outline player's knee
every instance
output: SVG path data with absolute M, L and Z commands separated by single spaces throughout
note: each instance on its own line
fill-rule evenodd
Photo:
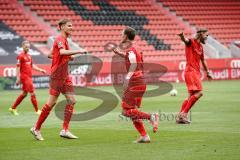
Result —
M 124 101 L 122 101 L 122 105 L 121 103 L 122 108 L 134 108 L 132 106 Z
M 135 114 L 135 109 L 126 109 L 128 110 L 123 110 L 122 113 L 124 116 L 134 118 Z
M 128 118 L 129 114 L 129 110 L 125 109 L 122 110 L 122 115 L 127 116 Z
M 201 91 L 199 94 L 199 98 L 203 96 L 203 93 Z
M 54 107 L 56 103 L 47 103 L 47 105 L 51 108 L 53 108 Z
M 72 102 L 69 104 L 74 105 L 76 104 L 76 100 L 74 99 L 70 101 Z
M 76 103 L 76 102 L 75 98 L 69 98 L 68 100 L 67 98 L 67 103 L 70 105 L 75 105 Z
M 121 108 L 126 108 L 127 105 L 126 104 L 123 100 L 121 106 L 123 107 Z M 124 110 L 123 109 L 123 111 L 124 111 Z
M 49 98 L 46 104 L 51 108 L 53 108 L 56 103 L 56 100 L 58 100 L 52 97 L 49 97 Z
M 34 92 L 30 93 L 32 97 L 35 97 L 36 96 Z
M 203 95 L 203 93 L 202 92 L 198 92 L 196 95 L 197 98 L 201 98 Z
M 24 97 L 26 97 L 28 93 L 27 92 L 23 92 L 22 95 Z

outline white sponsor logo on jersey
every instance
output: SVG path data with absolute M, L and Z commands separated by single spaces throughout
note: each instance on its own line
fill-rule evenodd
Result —
M 60 42 L 62 41 L 58 42 L 58 48 L 62 48 L 63 46 L 62 42 Z

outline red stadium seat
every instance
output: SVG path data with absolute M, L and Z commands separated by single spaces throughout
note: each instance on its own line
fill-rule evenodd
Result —
M 160 2 L 165 6 L 169 7 L 171 11 L 175 11 L 177 15 L 182 17 L 186 20 L 191 24 L 196 26 L 208 28 L 210 33 L 221 42 L 226 45 L 227 44 L 231 43 L 231 42 L 236 39 L 240 39 L 240 33 L 239 29 L 240 25 L 240 1 L 231 0 L 211 1 L 202 0 L 197 1 L 191 0 L 188 1 L 184 3 L 178 0 L 157 0 Z M 222 40 L 222 37 L 226 37 L 227 39 Z
M 17 1 L 13 1 L 1 0 L 0 3 L 1 4 L 0 7 L 1 11 L 0 16 L 2 21 L 13 29 L 22 36 L 32 41 L 33 39 L 35 43 L 36 42 L 46 42 L 48 35 L 45 31 L 44 33 L 44 29 L 39 26 L 39 25 L 34 23 L 21 9 L 17 7 L 19 6 L 13 3 L 17 3 Z M 35 36 L 36 32 L 38 33 L 39 30 L 39 33 L 43 33 L 45 36 L 43 40 L 43 38 L 38 41 L 35 39 L 28 37 L 31 36 Z

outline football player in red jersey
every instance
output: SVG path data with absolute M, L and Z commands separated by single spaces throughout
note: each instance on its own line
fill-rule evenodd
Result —
M 39 68 L 37 65 L 33 64 L 31 56 L 28 54 L 30 47 L 30 43 L 27 41 L 23 41 L 22 44 L 23 51 L 17 56 L 17 65 L 16 72 L 17 78 L 16 83 L 18 86 L 21 82 L 22 86 L 22 92 L 18 98 L 16 100 L 12 106 L 9 110 L 13 115 L 19 115 L 16 108 L 18 108 L 17 107 L 27 95 L 29 92 L 31 95 L 31 101 L 34 107 L 36 114 L 40 114 L 41 112 L 42 111 L 38 109 L 38 105 L 35 93 L 34 92 L 34 88 L 32 80 L 32 69 L 44 73 L 46 73 L 46 70 Z
M 49 97 L 46 104 L 43 106 L 42 111 L 34 127 L 32 127 L 30 131 L 34 135 L 37 140 L 44 140 L 40 132 L 41 126 L 45 120 L 56 103 L 60 93 L 64 95 L 67 101 L 64 113 L 64 117 L 63 128 L 60 132 L 60 136 L 66 138 L 74 139 L 78 138 L 69 131 L 69 125 L 73 110 L 74 105 L 76 102 L 74 95 L 74 91 L 73 87 L 72 82 L 68 74 L 68 61 L 72 59 L 72 55 L 80 54 L 84 54 L 87 52 L 83 49 L 77 50 L 70 50 L 67 39 L 71 35 L 73 30 L 73 26 L 71 20 L 67 19 L 63 19 L 59 21 L 58 26 L 61 32 L 61 33 L 54 41 L 51 53 L 49 57 L 52 58 L 52 62 L 50 80 Z
M 147 133 L 144 127 L 143 120 L 149 120 L 153 127 L 153 131 L 156 132 L 158 128 L 159 118 L 158 113 L 152 114 L 146 113 L 139 110 L 141 104 L 142 98 L 145 92 L 146 88 L 146 84 L 144 80 L 143 61 L 143 56 L 141 51 L 137 45 L 133 43 L 136 33 L 135 29 L 131 28 L 132 27 L 128 27 L 123 30 L 122 37 L 121 46 L 125 49 L 120 50 L 119 48 L 113 49 L 113 52 L 125 58 L 125 64 L 127 72 L 126 78 L 125 78 L 123 86 L 124 92 L 122 98 L 122 114 L 127 117 L 131 118 L 132 122 L 136 129 L 141 135 L 135 142 L 138 143 L 150 143 L 150 138 Z
M 185 38 L 183 33 L 180 33 L 179 35 L 181 39 L 185 44 L 186 48 L 185 49 L 186 61 L 185 76 L 185 80 L 187 87 L 189 95 L 184 101 L 181 108 L 180 112 L 177 116 L 176 122 L 179 124 L 189 124 L 190 122 L 187 117 L 188 113 L 191 108 L 199 99 L 203 95 L 202 90 L 201 78 L 200 67 L 200 63 L 201 61 L 203 67 L 206 72 L 209 79 L 213 79 L 208 69 L 204 56 L 203 48 L 202 44 L 204 44 L 207 39 L 208 35 L 208 30 L 206 29 L 199 29 L 196 34 L 196 37 L 193 39 L 189 39 Z

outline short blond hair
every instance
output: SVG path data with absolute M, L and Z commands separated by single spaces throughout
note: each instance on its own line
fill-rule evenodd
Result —
M 61 31 L 61 27 L 67 23 L 72 21 L 69 19 L 62 19 L 58 21 L 58 26 Z
M 30 42 L 26 40 L 22 42 L 22 46 L 23 46 L 28 43 L 30 44 Z

